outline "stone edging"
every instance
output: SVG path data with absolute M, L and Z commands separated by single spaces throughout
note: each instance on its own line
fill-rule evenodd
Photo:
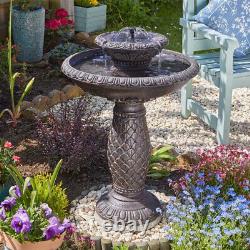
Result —
M 70 85 L 66 85 L 62 90 L 53 89 L 47 96 L 41 95 L 39 95 L 33 98 L 34 99 L 30 102 L 28 101 L 24 101 L 21 106 L 22 116 L 25 118 L 29 119 L 33 119 L 38 114 L 48 110 L 55 105 L 59 103 L 64 102 L 71 99 L 85 95 L 85 92 L 79 87 L 80 86 L 68 84 Z
M 133 250 L 137 249 L 144 250 L 169 250 L 171 249 L 170 244 L 168 240 L 164 238 L 157 240 L 152 240 L 148 242 L 143 242 L 133 243 L 133 242 L 126 244 L 128 246 L 128 250 Z M 90 239 L 93 243 L 93 249 L 98 250 L 112 250 L 114 246 L 120 246 L 123 244 L 118 242 L 113 242 L 109 239 L 105 239 L 101 237 L 90 237 Z

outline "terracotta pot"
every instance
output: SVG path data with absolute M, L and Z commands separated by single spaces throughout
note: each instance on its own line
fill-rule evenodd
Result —
M 62 244 L 64 239 L 64 235 L 65 234 L 61 235 L 61 237 L 54 240 L 43 241 L 34 243 L 30 242 L 26 242 L 22 243 L 22 244 L 15 239 L 2 232 L 1 233 L 2 241 L 5 246 L 8 250 L 51 250 L 55 250 L 59 248 Z

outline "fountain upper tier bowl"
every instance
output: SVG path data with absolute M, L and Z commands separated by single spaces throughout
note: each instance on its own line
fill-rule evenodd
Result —
M 199 68 L 198 64 L 193 60 L 185 56 L 180 53 L 166 50 L 162 51 L 160 56 L 156 56 L 152 59 L 149 67 L 143 72 L 143 76 L 132 77 L 118 76 L 114 73 L 114 64 L 112 60 L 104 56 L 102 49 L 95 49 L 75 54 L 67 58 L 62 65 L 62 72 L 70 78 L 78 82 L 79 85 L 85 90 L 95 95 L 107 98 L 113 100 L 136 100 L 147 101 L 153 98 L 159 97 L 163 95 L 168 94 L 182 87 L 188 80 L 197 75 Z
M 120 71 L 124 73 L 129 76 L 137 75 L 141 75 L 144 70 L 148 67 L 150 63 L 152 58 L 159 53 L 168 42 L 166 37 L 158 33 L 148 32 L 141 28 L 129 27 L 121 29 L 120 31 L 109 32 L 102 34 L 96 37 L 95 41 L 97 45 L 99 45 L 107 55 L 111 56 L 115 67 Z

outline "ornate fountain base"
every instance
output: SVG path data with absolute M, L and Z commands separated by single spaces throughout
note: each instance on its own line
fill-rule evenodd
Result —
M 96 212 L 96 216 L 100 224 L 106 221 L 116 222 L 120 220 L 127 224 L 135 222 L 140 232 L 140 225 L 148 224 L 147 228 L 151 228 L 158 224 L 161 219 L 161 215 L 156 211 L 160 206 L 160 201 L 152 194 L 145 190 L 145 182 L 148 169 L 151 150 L 150 142 L 146 120 L 146 111 L 143 102 L 129 101 L 125 102 L 117 102 L 114 108 L 114 114 L 112 127 L 109 138 L 108 149 L 108 155 L 109 165 L 113 180 L 113 190 L 107 194 L 103 195 L 97 203 Z
M 131 198 L 123 196 L 119 194 L 113 190 L 106 194 L 101 197 L 97 204 L 96 213 L 96 219 L 102 226 L 104 222 L 110 221 L 112 223 L 122 221 L 125 223 L 125 227 L 130 226 L 134 223 L 136 223 L 136 231 L 143 231 L 146 224 L 146 229 L 152 228 L 158 224 L 161 219 L 161 215 L 155 211 L 160 207 L 160 203 L 158 199 L 151 193 L 145 190 L 143 191 L 135 197 Z

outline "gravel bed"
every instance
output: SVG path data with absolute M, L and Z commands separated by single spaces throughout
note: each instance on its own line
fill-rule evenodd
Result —
M 199 148 L 213 147 L 217 145 L 215 132 L 206 125 L 194 115 L 193 115 L 187 119 L 183 119 L 180 114 L 180 91 L 177 92 L 146 103 L 148 126 L 152 143 L 154 147 L 160 144 L 170 144 L 174 146 L 178 152 L 194 151 Z M 233 105 L 231 119 L 231 144 L 234 144 L 245 147 L 249 147 L 250 143 L 250 89 L 244 88 L 234 90 L 233 95 Z M 216 113 L 216 109 L 218 105 L 218 91 L 216 87 L 204 80 L 197 77 L 195 80 L 194 87 L 193 98 L 199 101 L 205 105 L 207 109 Z M 93 97 L 91 101 L 91 108 L 97 109 L 105 104 L 103 111 L 101 113 L 101 123 L 107 125 L 111 124 L 113 103 L 98 97 Z
M 136 243 L 142 241 L 142 240 L 148 242 L 151 240 L 158 240 L 165 237 L 164 229 L 163 229 L 166 224 L 166 219 L 163 217 L 162 221 L 155 227 L 144 232 L 140 232 L 116 231 L 105 231 L 102 226 L 98 225 L 94 215 L 97 200 L 105 193 L 111 190 L 111 185 L 102 185 L 99 187 L 93 187 L 88 191 L 83 191 L 81 196 L 79 197 L 71 203 L 70 218 L 75 222 L 77 231 L 84 235 L 96 236 L 112 240 L 114 242 L 132 242 Z M 162 208 L 166 205 L 170 198 L 162 192 L 157 191 L 154 189 L 148 190 L 153 193 L 161 202 Z

